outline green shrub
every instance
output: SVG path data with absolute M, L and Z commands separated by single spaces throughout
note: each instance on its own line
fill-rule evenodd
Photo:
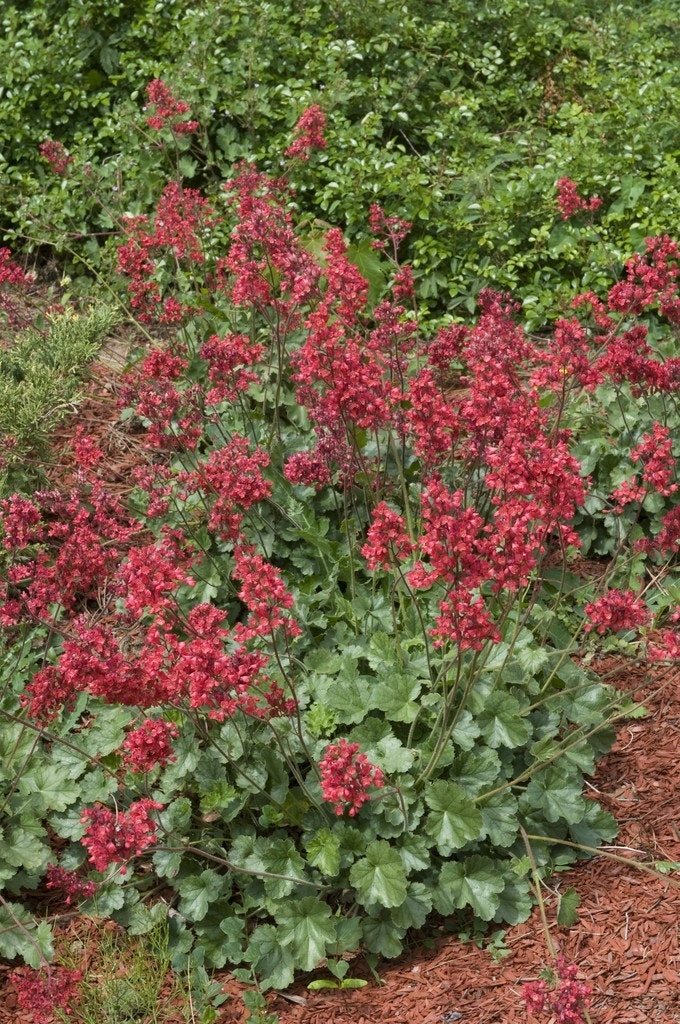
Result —
M 148 81 L 159 76 L 180 89 L 202 126 L 199 138 L 182 156 L 184 179 L 214 190 L 238 159 L 254 159 L 270 173 L 289 169 L 281 158 L 288 133 L 303 108 L 320 101 L 329 117 L 328 150 L 308 165 L 291 171 L 299 206 L 308 215 L 341 224 L 355 242 L 366 236 L 365 210 L 375 200 L 414 223 L 409 245 L 422 309 L 473 311 L 479 289 L 489 285 L 513 289 L 539 325 L 576 290 L 604 287 L 625 256 L 677 219 L 678 165 L 675 138 L 678 45 L 673 6 L 662 0 L 639 7 L 553 2 L 539 6 L 524 0 L 481 5 L 464 0 L 442 4 L 385 0 L 367 7 L 350 0 L 327 3 L 233 3 L 141 5 L 88 0 L 64 5 L 39 1 L 7 9 L 0 56 L 11 73 L 0 102 L 0 142 L 7 195 L 6 227 L 33 241 L 51 240 L 64 256 L 73 249 L 98 266 L 103 242 L 123 212 L 148 213 L 167 168 L 147 136 L 133 125 Z M 554 184 L 565 174 L 605 199 L 596 229 L 555 224 Z M 91 164 L 94 178 L 84 186 L 52 178 L 36 154 L 42 137 L 63 143 L 80 169 Z

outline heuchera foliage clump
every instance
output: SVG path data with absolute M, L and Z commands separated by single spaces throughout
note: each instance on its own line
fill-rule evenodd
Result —
M 128 500 L 106 487 L 99 448 L 78 434 L 72 447 L 77 469 L 72 489 L 10 497 L 1 503 L 5 570 L 2 623 L 15 632 L 47 625 L 50 645 L 18 697 L 15 719 L 47 730 L 51 770 L 65 782 L 56 808 L 46 797 L 45 818 L 66 844 L 58 866 L 97 883 L 96 908 L 143 933 L 158 917 L 151 878 L 174 892 L 170 931 L 176 966 L 183 966 L 196 946 L 206 967 L 233 964 L 239 977 L 285 989 L 295 972 L 354 949 L 395 957 L 409 929 L 422 927 L 432 910 L 448 918 L 517 923 L 532 907 L 522 828 L 544 873 L 616 834 L 614 820 L 581 790 L 614 736 L 611 723 L 633 705 L 585 669 L 583 655 L 605 641 L 661 658 L 678 656 L 676 607 L 644 585 L 647 563 L 660 575 L 680 536 L 673 440 L 664 423 L 646 423 L 629 442 L 630 477 L 602 496 L 577 457 L 579 425 L 613 388 L 628 403 L 676 395 L 680 359 L 659 355 L 644 317 L 671 332 L 680 319 L 677 246 L 669 239 L 652 239 L 607 296 L 582 295 L 548 338 L 534 339 L 521 327 L 519 306 L 508 296 L 483 291 L 475 323 L 448 323 L 428 339 L 419 330 L 409 267 L 399 261 L 409 225 L 373 206 L 369 219 L 388 286 L 374 298 L 338 228 L 316 233 L 295 224 L 288 185 L 241 163 L 215 203 L 174 180 L 162 191 L 155 216 L 125 220 L 118 261 L 136 317 L 165 339 L 131 371 L 122 389 L 123 425 L 141 446 L 135 490 Z M 588 508 L 621 526 L 618 555 L 599 582 L 586 584 L 569 569 Z M 158 81 L 148 91 L 150 129 L 188 131 L 187 109 Z M 324 114 L 314 106 L 299 121 L 289 158 L 310 160 L 323 145 Z M 584 210 L 562 181 L 561 214 Z M 656 532 L 643 530 L 646 504 L 654 510 Z

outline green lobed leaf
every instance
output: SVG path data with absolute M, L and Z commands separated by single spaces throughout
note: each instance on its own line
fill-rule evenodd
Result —
M 438 780 L 429 786 L 425 794 L 425 800 L 431 810 L 426 819 L 425 831 L 433 840 L 441 856 L 448 856 L 453 852 L 480 837 L 483 827 L 482 814 L 460 785 L 442 780 Z
M 389 958 L 394 958 L 400 955 L 403 949 L 403 939 L 407 931 L 393 922 L 390 914 L 384 912 L 380 917 L 368 917 L 363 922 L 363 932 L 365 945 L 368 951 Z
M 480 729 L 476 719 L 468 709 L 464 709 L 459 716 L 451 736 L 452 741 L 456 747 L 462 750 L 470 750 L 475 747 L 476 741 L 480 734 Z
M 294 952 L 282 943 L 279 928 L 265 923 L 255 928 L 250 937 L 245 956 L 260 980 L 260 986 L 264 989 L 273 988 L 285 990 L 292 984 L 294 978 L 295 960 Z
M 419 706 L 416 702 L 422 687 L 421 681 L 400 673 L 396 672 L 387 679 L 376 684 L 373 689 L 372 698 L 372 707 L 384 712 L 388 720 L 392 721 L 410 723 L 414 721 L 419 710 Z
M 264 877 L 265 892 L 271 899 L 280 899 L 288 895 L 295 889 L 297 884 L 293 879 L 304 880 L 306 874 L 304 861 L 296 849 L 293 841 L 288 838 L 281 838 L 271 839 L 263 838 L 255 842 L 257 851 L 252 861 L 252 866 L 257 870 L 262 870 L 273 875 L 285 875 L 289 878 Z M 250 858 L 245 865 L 251 867 Z
M 90 757 L 100 757 L 118 750 L 123 742 L 126 728 L 133 718 L 132 709 L 118 705 L 105 705 L 99 701 L 90 703 L 89 711 L 95 716 L 91 724 L 80 732 L 77 739 L 77 743 Z
M 425 923 L 432 909 L 432 895 L 428 886 L 420 882 L 411 882 L 408 888 L 407 895 L 403 903 L 393 909 L 391 914 L 393 922 L 399 927 L 407 929 L 414 928 L 421 928 Z
M 540 807 L 550 823 L 562 819 L 570 823 L 576 823 L 582 819 L 586 810 L 586 803 L 582 795 L 582 777 L 575 769 L 570 769 L 562 762 L 557 762 L 535 773 L 528 785 L 523 798 L 531 807 Z
M 511 878 L 506 881 L 505 887 L 500 894 L 499 903 L 493 918 L 494 922 L 515 925 L 523 922 L 528 919 L 533 908 L 532 898 L 526 878 Z
M 240 962 L 243 958 L 243 922 L 231 916 L 232 910 L 230 892 L 211 904 L 208 912 L 202 920 L 193 926 L 197 937 L 197 949 L 201 949 L 206 965 L 214 969 L 220 969 L 228 963 L 233 964 Z M 226 923 L 227 927 L 222 927 Z
M 49 861 L 50 855 L 50 849 L 44 829 L 37 823 L 29 829 L 17 823 L 8 823 L 4 829 L 4 833 L 0 841 L 0 864 L 18 868 L 23 868 L 28 871 L 37 871 L 43 869 Z
M 152 860 L 156 873 L 161 877 L 172 878 L 178 874 L 182 864 L 182 851 L 177 851 L 160 849 L 156 849 L 152 856 Z
M 274 915 L 278 926 L 276 930 L 278 943 L 290 950 L 296 967 L 306 971 L 313 970 L 320 960 L 326 956 L 326 951 L 336 942 L 336 924 L 329 906 L 313 895 L 299 900 L 288 901 L 275 911 Z
M 484 702 L 483 706 L 475 716 L 482 735 L 489 746 L 495 748 L 503 746 L 513 749 L 523 745 L 531 735 L 532 729 L 530 722 L 522 716 L 519 702 L 509 694 L 501 692 L 496 692 L 489 695 Z
M 451 779 L 464 789 L 468 796 L 475 797 L 485 789 L 491 787 L 497 780 L 501 771 L 500 759 L 495 750 L 484 744 L 477 744 L 473 750 L 459 752 L 452 762 L 449 773 Z
M 52 944 L 52 931 L 45 921 L 37 925 L 31 914 L 21 904 L 5 901 L 0 908 L 0 955 L 9 960 L 13 960 L 17 957 L 36 969 L 40 968 L 45 961 L 51 961 L 54 952 Z
M 212 869 L 206 869 L 198 875 L 191 875 L 182 879 L 178 887 L 181 897 L 178 909 L 183 916 L 193 921 L 201 921 L 207 914 L 210 904 L 216 900 L 226 892 L 229 887 L 229 880 Z
M 69 778 L 69 773 L 66 768 L 53 764 L 43 763 L 34 766 L 30 772 L 23 775 L 19 782 L 19 791 L 30 803 L 31 810 L 37 817 L 41 817 L 50 811 L 63 811 L 80 797 L 80 788 L 77 783 Z
M 356 862 L 350 870 L 350 883 L 356 890 L 358 902 L 364 905 L 376 905 L 387 908 L 398 906 L 405 901 L 407 890 L 406 874 L 400 854 L 385 840 L 377 840 L 369 844 L 364 857 Z
M 401 839 L 397 846 L 398 851 L 404 865 L 407 875 L 417 871 L 425 870 L 430 867 L 430 855 L 429 848 L 425 840 L 422 836 L 410 833 L 406 833 Z
M 617 821 L 610 812 L 601 807 L 595 801 L 585 800 L 586 809 L 585 813 L 579 821 L 569 824 L 569 834 L 573 841 L 586 846 L 597 847 L 603 842 L 609 842 L 615 838 L 618 833 L 619 827 Z
M 470 906 L 477 917 L 485 921 L 492 920 L 499 906 L 501 892 L 505 889 L 506 881 L 501 871 L 490 858 L 479 855 L 475 855 L 458 862 L 450 862 L 443 865 L 440 874 L 438 884 L 433 894 L 433 903 L 436 910 L 440 913 L 447 916 L 460 909 Z
M 330 877 L 336 876 L 340 869 L 340 840 L 338 836 L 326 828 L 322 828 L 312 836 L 305 839 L 308 861 L 312 866 L 317 868 L 324 874 Z
M 494 845 L 502 849 L 507 849 L 512 845 L 518 833 L 519 828 L 517 799 L 508 789 L 480 802 L 480 807 L 483 823 L 483 832 Z

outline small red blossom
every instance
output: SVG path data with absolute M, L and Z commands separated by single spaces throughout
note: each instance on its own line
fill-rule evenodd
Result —
M 88 470 L 95 468 L 104 458 L 104 455 L 102 450 L 91 437 L 86 434 L 86 428 L 82 425 L 78 425 L 76 432 L 71 444 L 76 464 L 81 473 L 86 474 Z
M 594 629 L 601 635 L 607 632 L 617 632 L 623 630 L 635 630 L 649 624 L 650 618 L 649 608 L 642 604 L 634 592 L 612 589 L 594 602 L 587 604 L 584 609 L 587 620 L 586 631 L 590 632 Z
M 155 111 L 146 119 L 148 125 L 157 131 L 167 127 L 176 134 L 191 134 L 198 129 L 198 121 L 182 120 L 180 119 L 191 110 L 190 105 L 176 99 L 167 85 L 159 79 L 154 79 L 146 88 L 148 104 L 146 109 L 153 107 Z
M 647 657 L 649 661 L 660 662 L 665 662 L 678 661 L 680 658 L 680 634 L 677 630 L 669 629 L 656 631 L 652 636 L 647 647 Z
M 38 970 L 28 967 L 19 967 L 11 973 L 10 979 L 15 989 L 20 1009 L 31 1014 L 34 1024 L 53 1024 L 55 1017 L 55 1010 L 70 1015 L 72 1011 L 71 1002 L 77 994 L 79 985 L 84 976 L 82 970 L 70 970 L 63 967 L 45 967 Z
M 341 816 L 347 811 L 350 817 L 354 817 L 369 798 L 368 791 L 371 785 L 380 788 L 384 786 L 384 778 L 381 768 L 369 762 L 365 754 L 359 752 L 360 748 L 358 743 L 350 743 L 345 739 L 341 739 L 336 743 L 328 746 L 319 765 L 321 776 L 321 788 L 323 799 L 334 805 L 333 810 L 336 815 Z
M 379 204 L 374 204 L 370 206 L 369 219 L 369 225 L 371 232 L 377 237 L 371 244 L 373 249 L 384 250 L 390 245 L 392 258 L 396 261 L 398 247 L 412 227 L 412 223 L 396 216 L 387 216 Z
M 554 1024 L 585 1024 L 589 1019 L 587 1011 L 590 1004 L 592 988 L 589 984 L 577 981 L 578 966 L 574 964 L 568 964 L 564 956 L 559 956 L 556 961 L 554 972 L 550 970 L 551 982 L 543 978 L 527 983 L 522 987 L 522 997 L 529 1013 L 534 1015 L 549 1014 Z
M 81 899 L 90 899 L 97 890 L 96 882 L 81 879 L 76 873 L 57 866 L 51 865 L 47 872 L 46 885 L 47 889 L 59 889 L 65 894 L 65 901 L 69 906 Z
M 672 449 L 673 444 L 669 428 L 659 423 L 655 423 L 651 433 L 643 435 L 641 441 L 631 453 L 631 458 L 643 463 L 642 477 L 645 484 L 666 498 L 678 490 L 678 484 L 673 481 L 676 468 L 676 461 Z
M 260 344 L 253 344 L 249 336 L 241 334 L 228 334 L 222 338 L 214 334 L 200 347 L 199 356 L 208 363 L 208 379 L 213 386 L 206 394 L 205 398 L 207 405 L 216 405 L 222 402 L 235 400 L 240 393 L 247 391 L 251 384 L 258 382 L 258 374 L 247 368 L 254 365 L 260 361 L 264 353 L 264 346 Z
M 312 150 L 322 150 L 326 148 L 325 130 L 327 125 L 326 116 L 319 105 L 312 105 L 304 111 L 295 126 L 294 131 L 294 141 L 285 151 L 286 157 L 297 158 L 303 161 L 308 160 Z
M 282 629 L 291 638 L 299 636 L 302 631 L 297 621 L 286 612 L 294 606 L 293 596 L 287 591 L 279 569 L 264 560 L 252 546 L 242 544 L 235 550 L 235 567 L 232 574 L 243 583 L 238 596 L 248 609 L 249 613 L 246 623 L 237 623 L 234 632 L 237 639 L 242 643 L 257 636 L 271 637 L 277 629 Z
M 4 531 L 3 545 L 8 551 L 24 548 L 45 538 L 45 528 L 42 522 L 41 510 L 33 501 L 18 494 L 14 494 L 0 502 L 0 522 Z
M 665 557 L 676 555 L 680 544 L 680 505 L 676 505 L 661 516 L 662 529 L 652 540 L 641 540 L 638 544 L 638 549 L 656 553 Z
M 224 185 L 228 203 L 237 212 L 237 223 L 233 231 L 229 253 L 217 263 L 217 283 L 219 290 L 226 291 L 233 304 L 251 306 L 268 316 L 273 312 L 288 332 L 301 322 L 301 311 L 312 296 L 318 294 L 318 284 L 321 271 L 317 261 L 305 250 L 295 232 L 291 216 L 286 207 L 282 183 L 268 178 L 250 165 L 243 163 L 237 167 L 237 176 Z
M 105 871 L 111 864 L 122 863 L 121 874 L 126 873 L 125 862 L 140 855 L 156 842 L 156 825 L 151 816 L 151 811 L 162 809 L 163 805 L 150 799 L 143 799 L 131 804 L 127 812 L 115 812 L 103 807 L 97 807 L 86 809 L 81 818 L 81 822 L 87 826 L 82 842 L 88 851 L 90 861 L 97 871 Z
M 142 725 L 128 733 L 123 743 L 124 758 L 123 762 L 126 767 L 135 772 L 142 773 L 150 772 L 158 766 L 164 767 L 170 762 L 176 760 L 172 752 L 171 740 L 176 738 L 180 735 L 176 726 L 162 719 L 146 719 Z
M 68 154 L 62 143 L 57 141 L 47 140 L 40 145 L 40 154 L 49 164 L 55 174 L 60 176 L 64 176 L 69 166 L 73 161 L 73 157 Z
M 567 177 L 563 177 L 557 182 L 558 204 L 563 221 L 568 220 L 576 213 L 585 211 L 592 212 L 599 208 L 602 204 L 602 200 L 594 196 L 586 201 L 579 196 L 577 184 Z
M 162 542 L 131 548 L 126 562 L 120 569 L 118 574 L 120 595 L 124 600 L 126 609 L 132 616 L 139 616 L 146 610 L 154 614 L 172 604 L 177 587 L 184 585 L 192 586 L 194 582 L 188 571 L 192 558 L 192 552 L 175 533 L 165 530 Z
M 639 314 L 650 308 L 658 308 L 659 313 L 675 323 L 680 322 L 680 298 L 678 294 L 678 280 L 680 276 L 680 246 L 667 235 L 645 238 L 645 253 L 635 255 L 625 263 L 625 279 L 612 286 L 608 294 L 608 303 L 610 310 L 627 314 Z
M 392 291 L 396 300 L 400 301 L 413 298 L 415 293 L 415 282 L 411 265 L 405 264 L 398 269 L 395 273 L 393 279 Z
M 248 440 L 236 433 L 227 445 L 212 451 L 208 457 L 195 471 L 183 474 L 180 479 L 185 486 L 185 493 L 200 493 L 209 511 L 208 527 L 221 537 L 233 541 L 238 538 L 244 513 L 257 503 L 265 500 L 271 494 L 272 484 L 263 477 L 263 469 L 269 465 L 269 454 L 259 447 L 251 452 Z
M 373 514 L 373 521 L 368 530 L 367 543 L 362 547 L 361 552 L 363 556 L 367 560 L 368 568 L 374 570 L 378 568 L 389 569 L 394 562 L 403 560 L 409 557 L 413 549 L 413 544 L 406 530 L 404 518 L 400 514 L 389 508 L 385 502 L 380 502 L 376 507 Z
M 6 317 L 10 327 L 17 328 L 21 325 L 22 318 L 17 300 L 5 290 L 7 285 L 10 290 L 22 290 L 26 291 L 34 279 L 34 275 L 27 273 L 17 264 L 12 260 L 10 250 L 5 247 L 0 247 L 0 310 Z M 10 438 L 2 438 L 3 447 L 10 447 L 12 442 Z

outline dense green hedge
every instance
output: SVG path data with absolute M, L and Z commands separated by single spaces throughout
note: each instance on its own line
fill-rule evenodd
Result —
M 300 205 L 313 216 L 343 225 L 356 238 L 365 232 L 366 210 L 373 200 L 414 221 L 410 254 L 417 272 L 420 298 L 438 312 L 463 304 L 472 310 L 479 287 L 489 283 L 514 289 L 541 322 L 558 294 L 605 284 L 645 236 L 673 228 L 680 211 L 676 113 L 680 96 L 680 48 L 673 2 L 654 0 L 644 5 L 502 0 L 498 2 L 391 0 L 317 2 L 245 0 L 179 3 L 36 0 L 9 6 L 1 19 L 0 175 L 6 198 L 2 221 L 6 230 L 83 251 L 84 236 L 98 232 L 85 251 L 96 264 L 105 233 L 113 230 L 118 212 L 150 209 L 154 198 L 154 145 L 133 128 L 132 112 L 144 102 L 144 87 L 152 77 L 163 77 L 190 103 L 203 128 L 199 146 L 184 154 L 183 175 L 212 191 L 240 158 L 255 158 L 265 171 L 282 171 L 289 132 L 305 105 L 320 102 L 329 117 L 328 150 L 293 175 Z M 53 180 L 36 147 L 47 137 L 61 141 L 79 162 L 95 166 L 107 211 L 84 190 Z M 596 233 L 585 225 L 563 225 L 556 212 L 554 184 L 564 174 L 603 198 Z

